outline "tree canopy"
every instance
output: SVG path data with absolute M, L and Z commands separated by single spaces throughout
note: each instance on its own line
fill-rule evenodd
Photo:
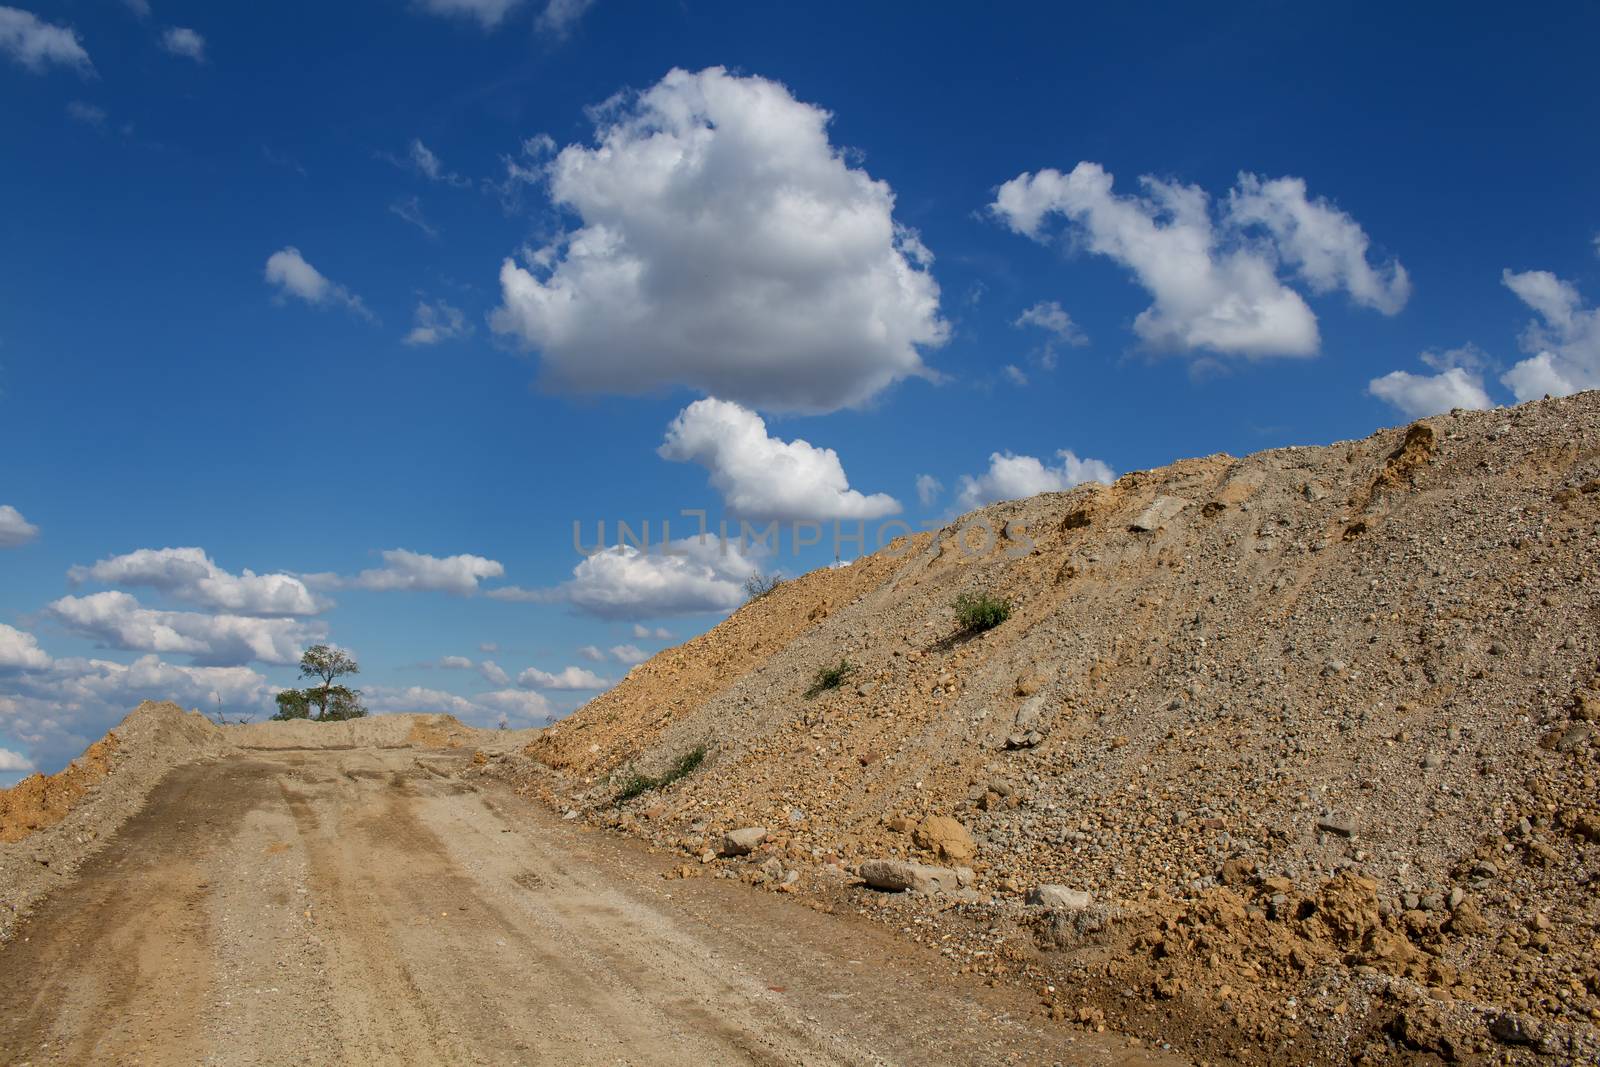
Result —
M 309 648 L 303 653 L 299 666 L 300 677 L 320 679 L 322 683 L 302 690 L 290 689 L 280 692 L 276 698 L 279 710 L 274 720 L 313 719 L 317 721 L 340 721 L 362 717 L 369 714 L 360 699 L 360 691 L 334 682 L 338 678 L 359 673 L 358 663 L 348 652 L 335 646 L 320 644 Z M 317 713 L 313 716 L 310 709 L 315 706 Z

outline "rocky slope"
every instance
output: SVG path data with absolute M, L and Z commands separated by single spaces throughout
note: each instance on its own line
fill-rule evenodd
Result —
M 685 854 L 684 874 L 716 873 L 798 893 L 815 907 L 862 907 L 943 948 L 955 967 L 1037 982 L 1043 1009 L 1080 1026 L 1107 1022 L 1179 1044 L 1198 1057 L 1290 1062 L 1552 1055 L 1590 1063 L 1600 1054 L 1600 801 L 1594 733 L 1600 712 L 1600 393 L 1508 409 L 1441 416 L 1351 443 L 1190 460 L 1096 486 L 992 506 L 937 533 L 784 585 L 699 639 L 661 654 L 529 747 L 526 788 L 575 813 L 647 835 Z M 883 895 L 858 886 L 861 864 L 886 858 L 958 867 L 922 893 Z M 985 634 L 960 634 L 950 605 L 963 592 L 989 592 L 1012 601 L 1011 618 Z M 684 779 L 618 804 L 622 782 L 658 774 L 704 746 L 705 761 Z M 720 858 L 722 834 L 757 825 L 769 832 L 749 855 Z M 807 698 L 819 668 L 849 663 L 844 685 Z M 1029 892 L 1059 886 L 1030 906 Z

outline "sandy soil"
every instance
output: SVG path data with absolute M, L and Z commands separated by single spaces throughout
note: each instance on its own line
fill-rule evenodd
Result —
M 1024 993 L 946 977 L 937 955 L 855 917 L 814 913 L 787 899 L 719 879 L 668 880 L 669 860 L 641 845 L 562 822 L 493 783 L 456 777 L 471 761 L 467 753 L 352 747 L 332 750 L 254 750 L 176 768 L 154 790 L 147 805 L 41 905 L 0 953 L 0 1063 L 301 1064 L 895 1063 L 899 1062 L 1149 1064 L 1180 1062 L 1116 1039 L 1051 1025 Z

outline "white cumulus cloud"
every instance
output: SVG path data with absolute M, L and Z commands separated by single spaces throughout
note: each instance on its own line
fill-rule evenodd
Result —
M 1376 268 L 1367 263 L 1368 238 L 1356 222 L 1323 199 L 1308 200 L 1303 181 L 1289 177 L 1267 181 L 1245 173 L 1217 216 L 1203 190 L 1147 176 L 1140 179 L 1144 196 L 1116 195 L 1112 176 L 1096 163 L 1082 162 L 1066 175 L 1052 168 L 1020 175 L 1003 185 L 990 209 L 1014 231 L 1043 242 L 1045 221 L 1056 213 L 1071 221 L 1071 239 L 1129 269 L 1154 302 L 1134 320 L 1135 333 L 1154 348 L 1201 350 L 1251 357 L 1314 355 L 1320 342 L 1316 318 L 1303 298 L 1279 278 L 1280 267 L 1289 268 L 1317 293 L 1343 288 L 1358 302 L 1392 315 L 1409 296 L 1409 278 L 1397 261 Z
M 24 68 L 34 73 L 42 73 L 51 65 L 66 66 L 86 75 L 93 73 L 93 66 L 74 29 L 42 21 L 30 12 L 0 5 L 0 50 Z
M 1369 239 L 1358 223 L 1323 198 L 1309 199 L 1304 179 L 1289 177 L 1265 180 L 1251 174 L 1241 174 L 1228 199 L 1228 221 L 1238 228 L 1263 227 L 1272 238 L 1280 256 L 1317 294 L 1345 290 L 1356 302 L 1392 317 L 1406 305 L 1411 291 L 1409 275 L 1396 259 L 1376 268 L 1368 262 Z
M 944 484 L 936 477 L 927 473 L 916 476 L 915 487 L 919 502 L 925 507 L 931 506 L 940 496 L 944 490 Z
M 611 682 L 584 668 L 569 665 L 561 671 L 553 673 L 530 667 L 521 672 L 517 678 L 517 686 L 529 689 L 580 690 L 605 689 Z
M 669 461 L 698 463 L 709 471 L 711 484 L 720 492 L 729 511 L 743 518 L 788 521 L 801 520 L 872 519 L 899 512 L 900 504 L 887 494 L 865 495 L 851 488 L 836 452 L 799 439 L 789 442 L 770 436 L 762 417 L 736 404 L 707 397 L 689 405 L 671 423 L 658 453 Z
M 1397 370 L 1371 381 L 1368 387 L 1369 393 L 1389 403 L 1409 418 L 1416 419 L 1444 413 L 1456 408 L 1482 410 L 1493 406 L 1479 375 L 1461 366 L 1451 366 L 1432 374 L 1420 374 Z
M 143 607 L 134 596 L 114 590 L 83 596 L 66 596 L 51 603 L 45 610 L 46 617 L 77 634 L 90 638 L 106 647 L 143 652 L 190 655 L 197 663 L 234 665 L 257 661 L 278 664 L 295 664 L 305 646 L 321 639 L 327 631 L 323 625 L 292 619 L 157 610 Z
M 501 600 L 569 604 L 580 612 L 608 620 L 627 621 L 734 609 L 744 601 L 743 583 L 757 568 L 733 541 L 724 545 L 716 537 L 692 537 L 672 541 L 666 553 L 659 545 L 644 553 L 632 545 L 612 546 L 584 558 L 574 568 L 571 579 L 552 589 L 524 589 L 513 585 L 488 591 L 489 596 Z
M 28 543 L 36 537 L 39 531 L 37 526 L 31 523 L 12 505 L 0 505 L 0 548 L 16 548 Z
M 29 757 L 21 753 L 0 747 L 0 773 L 31 772 L 34 768 L 34 763 Z
M 153 588 L 190 603 L 240 615 L 281 616 L 315 614 L 325 607 L 300 579 L 283 573 L 257 574 L 247 569 L 237 576 L 220 568 L 203 549 L 196 547 L 142 549 L 101 560 L 89 566 L 73 566 L 68 572 L 69 579 L 76 584 L 92 581 L 110 585 Z
M 36 670 L 48 667 L 52 662 L 51 657 L 38 646 L 36 638 L 30 633 L 16 629 L 6 624 L 0 624 L 0 670 Z
M 480 556 L 468 554 L 439 557 L 398 548 L 382 551 L 384 567 L 364 570 L 350 578 L 329 574 L 305 575 L 306 580 L 314 584 L 381 591 L 440 591 L 463 596 L 475 594 L 482 579 L 503 577 L 504 567 L 500 562 Z
M 503 689 L 476 695 L 475 699 L 477 703 L 495 713 L 503 724 L 530 725 L 551 720 L 555 717 L 555 709 L 543 694 L 526 690 Z
M 287 246 L 270 256 L 266 263 L 265 278 L 268 283 L 278 287 L 280 299 L 286 296 L 293 296 L 313 306 L 342 305 L 360 316 L 370 320 L 374 318 L 361 299 L 343 286 L 330 280 L 305 259 L 298 249 L 292 246 Z
M 610 648 L 610 653 L 616 660 L 630 666 L 642 663 L 649 659 L 651 654 L 633 644 L 621 644 Z
M 1520 402 L 1551 396 L 1565 396 L 1583 390 L 1600 388 L 1600 307 L 1585 307 L 1577 287 L 1546 271 L 1513 272 L 1507 269 L 1502 276 L 1503 283 L 1541 318 L 1528 324 L 1519 341 L 1530 357 L 1515 364 L 1501 379 Z
M 632 628 L 633 636 L 638 639 L 671 640 L 672 632 L 663 627 L 650 627 L 637 623 Z
M 1088 481 L 1113 482 L 1114 474 L 1109 466 L 1097 459 L 1080 459 L 1070 450 L 1061 450 L 1056 453 L 1057 465 L 1051 466 L 1032 456 L 998 452 L 991 454 L 989 470 L 978 476 L 962 475 L 957 501 L 959 509 L 966 510 L 997 501 L 1023 498 L 1046 492 L 1062 491 Z
M 697 73 L 674 69 L 650 90 L 602 106 L 595 145 L 570 144 L 545 166 L 551 200 L 582 219 L 532 270 L 507 260 L 500 271 L 504 301 L 491 320 L 496 330 L 540 351 L 545 379 L 556 388 L 584 392 L 640 392 L 680 384 L 760 409 L 821 412 L 862 403 L 900 378 L 926 374 L 918 347 L 941 344 L 947 336 L 925 247 L 893 219 L 894 196 L 887 184 L 850 165 L 828 138 L 828 112 L 797 100 L 779 83 L 711 68 Z

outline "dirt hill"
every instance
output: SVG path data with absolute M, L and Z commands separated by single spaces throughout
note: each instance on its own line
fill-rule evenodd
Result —
M 1600 713 L 1600 393 L 1509 409 L 1440 416 L 1354 442 L 1191 460 L 1066 492 L 992 506 L 940 531 L 858 562 L 787 583 L 687 645 L 664 652 L 532 744 L 528 788 L 585 817 L 647 835 L 691 858 L 683 873 L 714 872 L 801 894 L 815 907 L 863 907 L 942 949 L 956 967 L 1035 981 L 1043 1009 L 1089 1027 L 1108 1021 L 1207 1054 L 1276 1060 L 1557 1055 L 1594 1062 L 1600 1013 L 1600 813 L 1594 733 Z M 865 861 L 888 858 L 965 868 L 931 893 L 888 896 L 853 887 Z M 951 605 L 960 593 L 990 593 L 1012 603 L 1011 618 L 987 633 L 960 633 Z M 681 780 L 619 803 L 625 785 L 655 778 L 703 747 L 704 763 Z M 716 858 L 724 832 L 759 825 L 768 835 L 749 856 Z M 842 686 L 807 697 L 821 669 L 848 661 Z M 1028 905 L 1037 886 L 1061 888 Z
M 197 711 L 185 711 L 172 702 L 145 701 L 65 769 L 53 775 L 35 774 L 0 792 L 0 942 L 6 939 L 17 920 L 44 894 L 63 882 L 144 804 L 151 790 L 175 767 L 245 749 L 317 749 L 354 747 L 446 749 L 467 747 L 493 754 L 527 745 L 539 731 L 492 731 L 469 728 L 447 714 L 392 714 L 336 723 L 272 722 L 219 727 Z

